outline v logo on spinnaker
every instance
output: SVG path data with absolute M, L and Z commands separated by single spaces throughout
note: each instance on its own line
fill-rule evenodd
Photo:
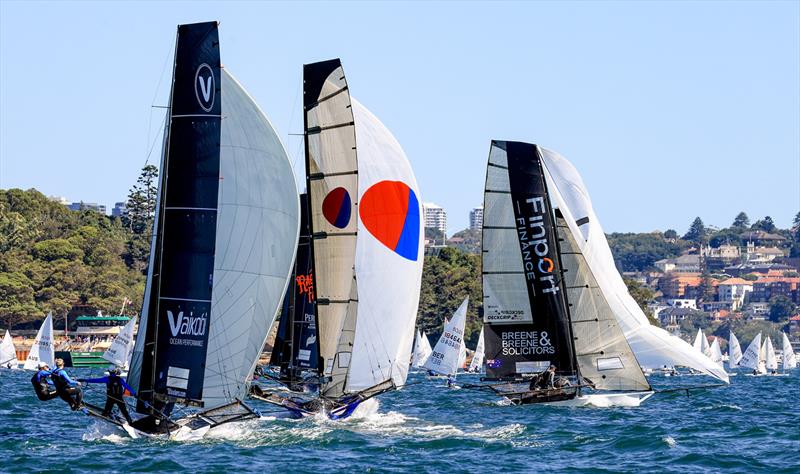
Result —
M 171 332 L 173 337 L 177 337 L 179 330 L 180 330 L 181 322 L 183 318 L 183 311 L 179 312 L 177 319 L 174 317 L 173 312 L 168 310 L 167 313 L 169 323 Z
M 209 76 L 205 82 L 204 82 L 202 77 L 198 77 L 198 79 L 201 90 L 203 96 L 203 100 L 207 103 L 210 99 L 211 87 L 212 76 Z

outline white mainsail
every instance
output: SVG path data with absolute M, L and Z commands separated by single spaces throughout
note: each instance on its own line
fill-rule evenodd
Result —
M 742 357 L 742 352 L 740 344 L 738 340 L 731 329 L 729 340 L 729 367 L 734 367 L 738 364 Z
M 437 343 L 434 347 L 433 352 L 426 363 L 425 368 L 438 374 L 443 375 L 452 376 L 456 374 L 461 358 L 461 352 L 463 345 L 464 326 L 465 326 L 469 297 L 467 297 L 462 303 L 456 311 L 445 328 Z
M 16 350 L 13 344 L 13 341 L 9 330 L 7 330 L 3 339 L 0 343 L 0 367 L 5 367 L 9 365 L 13 368 L 17 368 L 19 364 L 19 360 L 17 359 Z
M 609 306 L 641 366 L 647 367 L 680 366 L 690 367 L 727 382 L 729 378 L 723 369 L 693 349 L 691 345 L 660 328 L 651 325 L 644 313 L 629 293 L 617 269 L 603 230 L 592 208 L 588 193 L 579 174 L 572 164 L 555 152 L 541 148 L 548 187 L 553 201 L 562 210 L 567 224 Z
M 710 356 L 711 360 L 717 364 L 721 367 L 723 367 L 723 358 L 719 342 L 719 338 L 715 337 L 714 340 L 709 349 Z
M 471 372 L 478 372 L 482 370 L 485 354 L 484 350 L 485 346 L 484 339 L 484 332 L 482 328 L 477 345 L 468 369 L 470 373 Z
M 765 368 L 770 371 L 776 371 L 778 368 L 778 360 L 770 337 L 768 335 L 764 346 L 765 356 L 764 360 Z
M 421 334 L 422 335 L 421 344 L 421 351 L 423 355 L 424 353 L 424 358 L 420 359 L 420 366 L 421 368 L 433 352 L 432 346 L 430 344 L 429 339 L 426 333 L 423 330 Z
M 782 333 L 782 366 L 784 371 L 787 370 L 796 368 L 797 364 L 797 360 L 790 341 L 786 333 Z
M 134 335 L 134 331 L 137 318 L 135 315 L 122 329 L 112 342 L 108 350 L 103 354 L 102 358 L 123 369 L 128 369 L 129 367 L 133 351 L 133 347 L 135 342 Z
M 24 369 L 29 370 L 37 370 L 40 363 L 44 363 L 53 369 L 55 366 L 55 361 L 53 341 L 53 330 L 52 313 L 49 313 L 42 324 L 37 334 L 24 365 Z
M 762 336 L 759 332 L 746 349 L 738 363 L 739 366 L 751 369 L 760 373 L 764 373 L 761 361 L 761 350 L 762 346 L 761 341 Z

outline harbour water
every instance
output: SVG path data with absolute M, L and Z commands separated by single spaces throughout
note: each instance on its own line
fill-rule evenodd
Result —
M 452 390 L 442 387 L 442 381 L 427 381 L 422 374 L 411 374 L 407 388 L 381 396 L 378 403 L 362 407 L 352 419 L 334 422 L 321 417 L 299 420 L 277 418 L 275 409 L 259 402 L 251 402 L 263 415 L 261 419 L 219 427 L 201 441 L 131 440 L 105 424 L 69 410 L 61 400 L 38 402 L 29 383 L 30 372 L 0 370 L 0 472 L 80 472 L 84 471 L 125 472 L 429 472 L 739 472 L 800 473 L 800 408 L 796 396 L 800 387 L 800 368 L 787 377 L 753 377 L 742 374 L 732 377 L 730 386 L 692 392 L 688 397 L 682 392 L 658 393 L 638 408 L 564 408 L 537 406 L 504 406 L 489 394 L 468 389 Z M 715 383 L 703 376 L 654 377 L 650 380 L 657 389 Z M 92 386 L 86 397 L 99 403 L 104 399 L 104 387 Z M 78 376 L 100 375 L 98 369 L 76 369 L 71 372 Z M 459 383 L 478 382 L 477 376 L 459 376 Z

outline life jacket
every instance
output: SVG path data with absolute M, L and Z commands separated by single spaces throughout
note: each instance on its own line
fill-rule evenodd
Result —
M 113 375 L 109 375 L 107 385 L 107 395 L 114 397 L 117 400 L 122 400 L 125 390 L 121 382 L 121 378 Z
M 61 392 L 70 386 L 64 377 L 65 372 L 63 368 L 58 368 L 54 370 L 53 369 L 51 378 L 58 392 Z
M 42 376 L 41 373 L 44 371 L 37 371 L 30 380 L 37 395 L 49 395 L 50 391 L 49 385 L 46 380 L 46 376 Z

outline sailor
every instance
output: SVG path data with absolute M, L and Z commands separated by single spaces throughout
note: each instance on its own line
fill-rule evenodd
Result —
M 51 374 L 49 367 L 44 363 L 40 363 L 38 370 L 31 379 L 37 398 L 42 401 L 50 400 L 59 396 L 57 391 L 50 386 L 47 379 Z
M 77 381 L 72 380 L 64 369 L 64 360 L 59 358 L 55 360 L 56 365 L 56 369 L 52 371 L 51 377 L 57 391 L 59 397 L 68 403 L 73 411 L 81 407 L 83 393 L 82 392 Z
M 449 388 L 453 388 L 455 385 L 455 377 L 450 375 L 448 375 L 447 378 L 447 387 Z
M 542 389 L 552 389 L 554 388 L 556 365 L 550 365 L 550 367 L 540 375 L 541 385 Z
M 108 371 L 108 376 L 99 378 L 87 379 L 78 379 L 79 382 L 92 383 L 105 383 L 107 388 L 107 397 L 102 415 L 110 418 L 114 405 L 116 405 L 129 424 L 134 423 L 128 412 L 126 404 L 123 397 L 126 389 L 135 396 L 135 391 L 128 385 L 120 375 L 122 371 L 118 368 L 113 368 Z

